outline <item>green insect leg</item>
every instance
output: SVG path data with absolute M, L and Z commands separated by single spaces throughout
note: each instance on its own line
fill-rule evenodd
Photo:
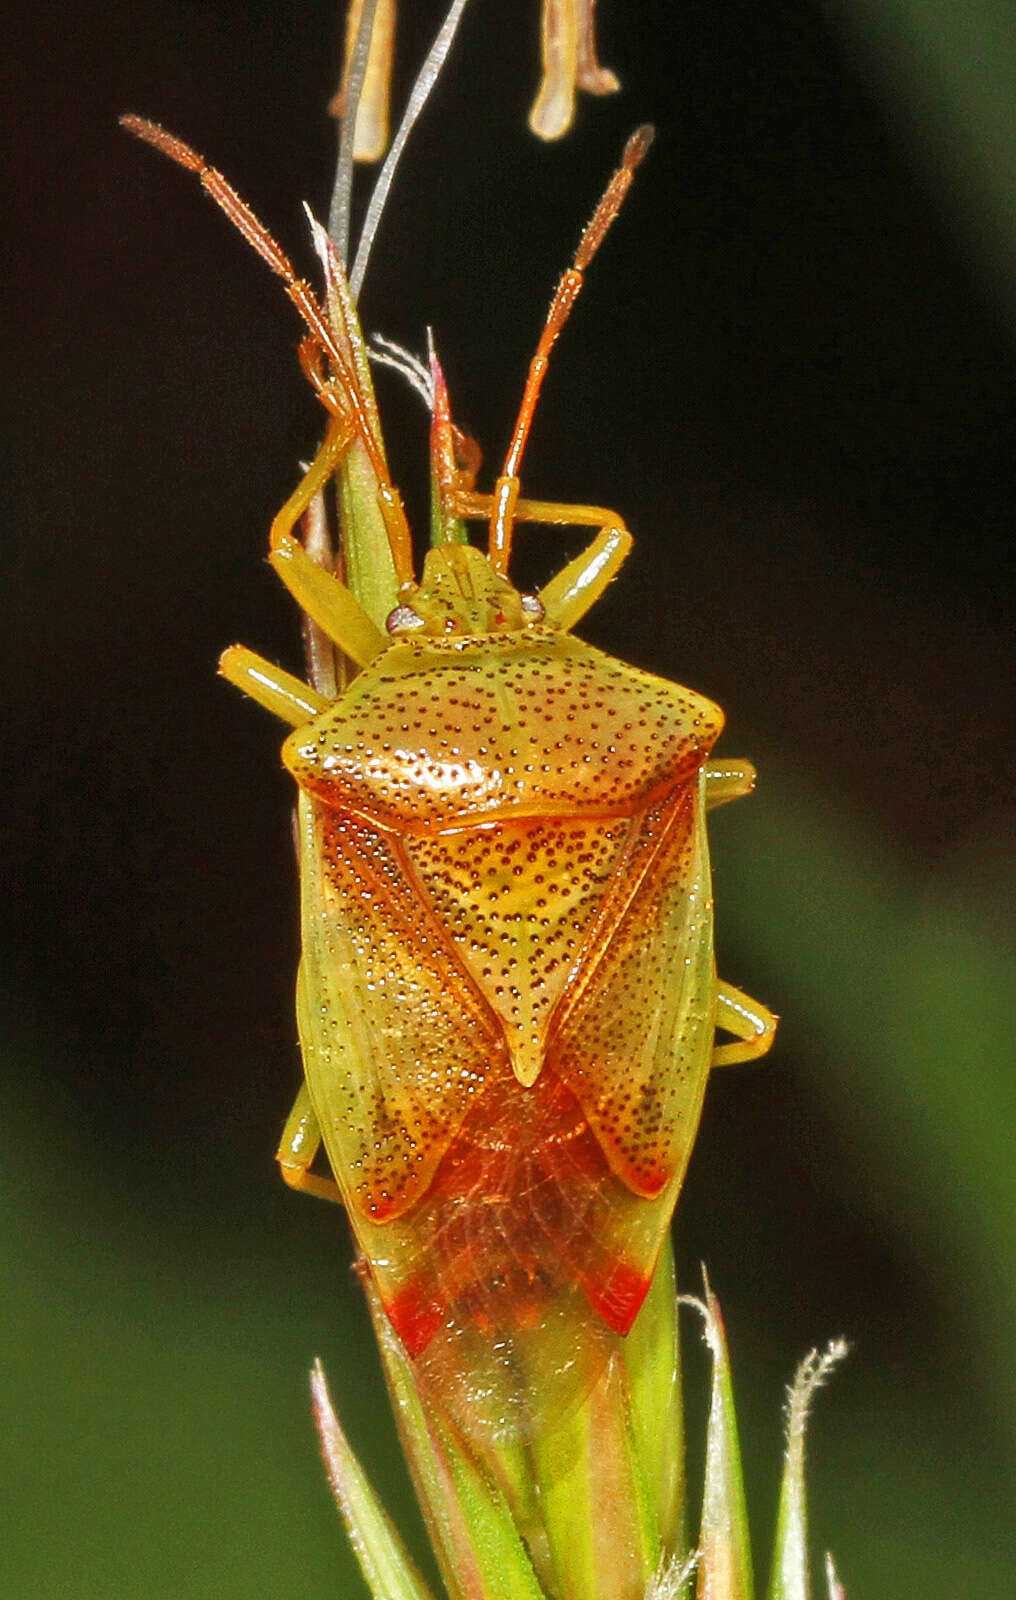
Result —
M 717 1026 L 733 1034 L 736 1042 L 713 1047 L 712 1066 L 730 1065 L 758 1058 L 767 1053 L 773 1042 L 778 1018 L 765 1007 L 739 990 L 721 980 L 717 980 L 716 991 L 717 1010 L 716 1017 Z
M 707 762 L 704 769 L 705 787 L 705 802 L 708 810 L 752 792 L 755 784 L 756 771 L 752 763 L 742 760 L 715 760 Z
M 329 703 L 325 697 L 299 679 L 243 646 L 235 645 L 227 649 L 220 658 L 219 669 L 220 674 L 277 717 L 295 727 L 308 722 Z
M 342 1196 L 333 1179 L 314 1174 L 310 1170 L 321 1146 L 320 1127 L 312 1107 L 306 1084 L 301 1087 L 286 1123 L 276 1155 L 283 1178 L 291 1188 L 342 1204 Z
M 600 597 L 632 549 L 633 539 L 622 518 L 615 512 L 600 506 L 518 499 L 513 507 L 513 521 L 562 526 L 593 526 L 600 530 L 588 547 L 551 580 L 539 593 L 548 620 L 565 630 L 570 630 Z M 454 514 L 466 518 L 489 518 L 495 509 L 495 496 L 460 492 L 450 496 L 447 509 Z
M 311 559 L 300 543 L 284 535 L 269 555 L 271 565 L 301 607 L 335 644 L 359 666 L 367 665 L 388 642 L 385 634 L 377 627 L 345 585 Z

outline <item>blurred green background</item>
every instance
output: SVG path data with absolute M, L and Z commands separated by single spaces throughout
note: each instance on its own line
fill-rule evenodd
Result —
M 523 125 L 537 79 L 536 0 L 484 0 L 468 12 L 450 68 L 401 171 L 363 300 L 366 324 L 419 350 L 432 323 L 461 420 L 498 459 L 548 296 L 628 130 L 651 118 L 660 136 L 558 352 L 527 461 L 531 494 L 616 505 L 639 536 L 627 573 L 583 630 L 592 641 L 713 696 L 729 711 L 724 749 L 760 765 L 758 796 L 717 816 L 714 831 L 722 971 L 783 1015 L 773 1058 L 715 1079 L 680 1212 L 679 1255 L 686 1288 L 705 1259 L 728 1319 L 761 1567 L 774 1516 L 782 1388 L 805 1349 L 843 1332 L 854 1352 L 815 1411 L 810 1472 L 815 1549 L 833 1548 L 850 1597 L 1011 1595 L 1016 1427 L 1011 966 L 1012 645 L 1007 629 L 1016 474 L 1016 29 L 1007 5 L 601 0 L 602 55 L 625 83 L 613 101 L 584 103 L 572 136 L 543 148 Z M 59 2 L 7 22 L 13 477 L 7 524 L 3 685 L 7 726 L 2 1138 L 4 1595 L 56 1598 L 363 1594 L 316 1461 L 304 1381 L 320 1354 L 353 1439 L 402 1524 L 414 1528 L 341 1214 L 283 1190 L 271 1154 L 298 1079 L 292 1002 L 297 910 L 276 726 L 213 677 L 218 649 L 236 638 L 296 668 L 297 623 L 264 561 L 266 528 L 320 427 L 293 356 L 299 329 L 281 291 L 186 178 L 116 131 L 122 109 L 159 117 L 221 164 L 309 272 L 300 200 L 326 208 L 338 23 L 333 6 Z M 380 377 L 395 473 L 421 511 L 425 423 L 414 397 Z M 421 0 L 404 15 L 398 56 L 403 91 L 442 9 Z M 539 581 L 561 562 L 557 534 L 528 538 L 521 565 Z M 706 1375 L 689 1329 L 690 1406 L 700 1407 Z

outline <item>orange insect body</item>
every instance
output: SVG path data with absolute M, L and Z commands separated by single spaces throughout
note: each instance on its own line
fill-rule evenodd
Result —
M 602 654 L 568 631 L 610 583 L 632 542 L 615 512 L 521 499 L 518 472 L 550 352 L 649 141 L 649 129 L 634 135 L 557 289 L 531 367 L 505 464 L 490 496 L 472 492 L 478 452 L 453 426 L 441 369 L 431 361 L 436 538 L 417 584 L 402 503 L 388 473 L 359 331 L 343 272 L 326 241 L 327 313 L 244 202 L 202 158 L 154 125 L 129 117 L 127 126 L 190 169 L 284 281 L 311 334 L 301 355 L 332 420 L 318 457 L 272 527 L 272 563 L 310 618 L 361 670 L 341 693 L 319 692 L 237 645 L 222 658 L 223 673 L 294 727 L 282 754 L 298 785 L 303 952 L 296 1003 L 306 1076 L 278 1155 L 292 1185 L 342 1200 L 386 1312 L 405 1348 L 467 1429 L 531 1429 L 596 1376 L 598 1355 L 629 1330 L 650 1284 L 690 1154 L 710 1065 L 762 1054 L 771 1041 L 775 1019 L 715 976 L 705 809 L 751 790 L 751 765 L 709 761 L 723 715 L 708 699 Z M 290 530 L 356 440 L 370 468 L 400 594 L 383 634 L 345 585 L 313 562 Z M 514 525 L 521 520 L 596 526 L 594 541 L 536 596 L 519 594 L 507 576 Z M 487 554 L 458 541 L 469 517 L 490 522 Z M 312 1169 L 322 1145 L 333 1177 Z M 715 1046 L 717 1025 L 736 1040 Z
M 700 697 L 614 660 L 541 621 L 493 633 L 478 618 L 461 633 L 396 639 L 339 699 L 287 740 L 283 759 L 312 803 L 302 811 L 305 952 L 299 1017 L 310 1095 L 332 1164 L 394 1324 L 413 1355 L 441 1323 L 472 1314 L 501 1327 L 523 1317 L 570 1279 L 616 1332 L 627 1332 L 649 1282 L 697 1122 L 715 1021 L 708 867 L 701 837 L 701 770 L 723 720 L 718 708 Z M 428 557 L 467 584 L 490 574 L 483 556 L 465 546 L 448 546 Z

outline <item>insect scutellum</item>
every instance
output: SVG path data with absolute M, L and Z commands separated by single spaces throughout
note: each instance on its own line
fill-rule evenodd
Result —
M 386 638 L 348 587 L 317 564 L 293 530 L 356 440 L 361 444 L 376 480 L 376 497 L 394 569 L 399 601 L 386 618 L 387 634 L 504 633 L 543 624 L 568 631 L 601 595 L 629 552 L 633 541 L 620 515 L 602 506 L 539 501 L 521 497 L 520 468 L 551 351 L 583 287 L 584 272 L 616 216 L 654 134 L 650 126 L 640 127 L 632 136 L 555 292 L 532 360 L 507 453 L 491 494 L 476 494 L 474 487 L 478 450 L 452 424 L 445 381 L 435 354 L 431 353 L 432 465 L 444 522 L 484 521 L 489 525 L 486 554 L 453 537 L 435 539 L 417 580 L 409 528 L 400 493 L 390 477 L 375 401 L 356 360 L 363 347 L 349 285 L 331 240 L 312 218 L 314 241 L 325 270 L 326 294 L 323 303 L 296 271 L 276 241 L 221 173 L 185 143 L 148 119 L 127 115 L 122 125 L 195 174 L 224 213 L 280 278 L 309 330 L 300 347 L 301 366 L 330 417 L 323 443 L 300 484 L 272 522 L 269 560 L 309 618 L 357 665 L 365 665 L 385 646 Z M 595 539 L 536 595 L 520 594 L 508 577 L 514 527 L 519 522 L 595 527 Z M 222 673 L 289 722 L 320 698 L 307 685 L 294 701 L 293 680 L 237 645 L 223 655 Z

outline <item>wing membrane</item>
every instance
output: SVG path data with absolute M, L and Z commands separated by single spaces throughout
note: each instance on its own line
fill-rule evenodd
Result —
M 669 1216 L 670 1196 L 648 1201 L 635 1197 L 612 1172 L 575 1096 L 550 1069 L 524 1089 L 503 1060 L 491 1071 L 485 1090 L 444 1154 L 428 1191 L 414 1208 L 382 1227 L 360 1219 L 355 1223 L 385 1310 L 420 1372 L 467 1427 L 506 1435 L 531 1435 L 591 1387 L 620 1335 L 628 1331 L 648 1287 Z

